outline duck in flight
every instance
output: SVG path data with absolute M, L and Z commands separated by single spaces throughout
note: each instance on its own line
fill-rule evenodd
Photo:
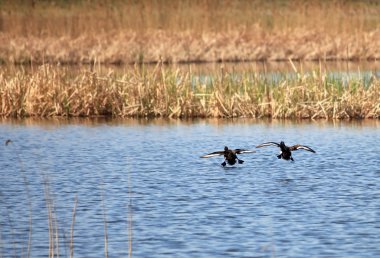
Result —
M 237 154 L 249 153 L 253 153 L 256 152 L 252 150 L 240 149 L 229 149 L 226 145 L 224 148 L 224 151 L 217 151 L 201 156 L 201 158 L 209 158 L 211 157 L 224 155 L 224 162 L 220 164 L 224 167 L 227 163 L 230 165 L 234 165 L 237 161 L 240 165 L 241 164 L 245 161 L 242 160 L 237 157 Z
M 279 143 L 273 142 L 269 142 L 263 143 L 255 147 L 258 148 L 259 148 L 267 146 L 276 146 L 280 148 L 281 150 L 281 152 L 278 156 L 277 154 L 278 159 L 290 160 L 294 161 L 293 157 L 292 159 L 292 153 L 290 152 L 295 151 L 301 149 L 315 153 L 316 153 L 314 150 L 307 146 L 298 144 L 291 146 L 286 146 L 284 142 L 282 141 Z

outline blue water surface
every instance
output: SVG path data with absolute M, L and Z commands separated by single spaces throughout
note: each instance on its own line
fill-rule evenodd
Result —
M 311 122 L 250 120 L 246 119 L 228 120 L 36 120 L 2 120 L 0 124 L 0 196 L 0 257 L 42 257 L 47 257 L 50 250 L 63 257 L 70 257 L 71 245 L 74 257 L 105 257 L 105 251 L 111 257 L 128 257 L 130 240 L 132 240 L 132 257 L 380 257 L 380 120 L 361 121 Z M 225 145 L 231 148 L 256 149 L 256 153 L 239 155 L 246 162 L 232 167 L 222 168 L 223 157 L 200 159 L 201 155 L 223 149 Z M 265 141 L 282 141 L 289 145 L 300 143 L 313 147 L 317 154 L 301 150 L 293 152 L 294 162 L 276 159 L 279 149 L 273 146 L 258 149 L 254 146 Z M 12 139 L 12 143 L 5 145 L 6 139 Z

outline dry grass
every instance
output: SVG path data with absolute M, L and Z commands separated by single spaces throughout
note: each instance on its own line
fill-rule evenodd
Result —
M 57 214 L 55 210 L 54 203 L 51 192 L 49 180 L 47 176 L 44 176 L 44 188 L 45 202 L 48 214 L 48 218 L 49 240 L 49 252 L 48 257 L 50 258 L 59 257 L 60 253 L 59 229 L 58 227 Z
M 110 64 L 152 62 L 157 62 L 161 59 L 166 62 L 189 62 L 255 60 L 285 60 L 289 58 L 307 60 L 347 60 L 360 59 L 375 60 L 380 58 L 380 4 L 376 1 L 266 1 L 262 0 L 252 1 L 222 1 L 212 0 L 178 1 L 158 0 L 128 1 L 26 1 L 17 0 L 0 2 L 0 62 L 11 63 L 83 63 L 98 62 Z
M 17 158 L 18 164 L 19 162 L 19 172 L 23 179 L 25 190 L 25 191 L 27 195 L 29 212 L 29 225 L 28 232 L 29 230 L 28 242 L 26 250 L 26 254 L 21 255 L 21 257 L 27 257 L 29 258 L 31 253 L 31 246 L 33 230 L 33 215 L 32 200 L 29 187 L 29 181 L 27 178 L 26 173 L 22 159 L 18 149 L 16 148 L 13 150 Z M 4 142 L 6 146 L 13 146 L 14 144 L 12 140 L 8 139 Z M 15 252 L 16 254 L 16 249 L 17 248 L 13 247 Z M 8 222 L 11 222 L 9 218 Z
M 106 258 L 110 257 L 108 255 L 108 228 L 107 213 L 104 202 L 104 199 L 103 192 L 101 198 L 103 213 L 104 231 L 104 253 Z
M 275 81 L 256 73 L 237 73 L 221 70 L 211 76 L 197 76 L 189 70 L 174 70 L 158 64 L 154 70 L 147 70 L 143 67 L 136 67 L 118 76 L 112 71 L 104 75 L 82 69 L 75 73 L 69 73 L 69 69 L 61 69 L 46 64 L 31 72 L 20 71 L 11 75 L 0 69 L 0 115 L 4 117 L 23 117 L 30 116 L 43 117 L 62 116 L 79 117 L 98 116 L 121 117 L 158 117 L 181 118 L 206 117 L 259 117 L 282 118 L 332 118 L 336 119 L 349 118 L 380 118 L 380 82 L 374 75 L 367 83 L 362 79 L 351 79 L 347 78 L 335 79 L 328 76 L 322 70 L 307 74 L 296 71 L 294 78 L 279 78 Z
M 133 201 L 132 194 L 131 174 L 131 169 L 129 165 L 128 168 L 128 213 L 127 222 L 128 242 L 128 257 L 130 258 L 132 257 L 133 245 L 133 212 L 132 199 Z M 131 160 L 128 157 L 128 164 L 130 164 L 129 160 Z
M 76 214 L 76 210 L 78 202 L 78 199 L 76 194 L 75 198 L 73 210 L 72 221 L 70 231 L 70 258 L 73 258 L 74 256 L 74 229 Z

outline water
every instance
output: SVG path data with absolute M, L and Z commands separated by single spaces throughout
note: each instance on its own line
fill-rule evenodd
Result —
M 12 139 L 14 143 L 0 145 L 0 233 L 0 252 L 2 257 L 26 257 L 30 214 L 29 203 L 32 210 L 32 228 L 31 257 L 47 257 L 49 248 L 49 221 L 44 192 L 48 186 L 53 204 L 54 220 L 58 228 L 60 242 L 58 251 L 62 257 L 70 257 L 70 235 L 75 197 L 78 201 L 75 214 L 74 235 L 74 257 L 105 257 L 104 221 L 107 221 L 108 245 L 109 257 L 126 257 L 128 253 L 128 207 L 132 207 L 133 257 L 380 257 L 380 169 L 379 162 L 380 144 L 380 121 L 336 122 L 305 122 L 250 120 L 232 120 L 167 121 L 161 120 L 2 120 L 0 127 L 1 140 Z M 258 143 L 281 140 L 290 145 L 297 143 L 305 144 L 316 150 L 316 154 L 301 150 L 293 153 L 295 163 L 277 159 L 278 148 L 272 147 L 257 149 L 257 153 L 238 156 L 246 163 L 226 168 L 221 167 L 222 156 L 202 160 L 199 156 L 225 147 L 254 149 Z

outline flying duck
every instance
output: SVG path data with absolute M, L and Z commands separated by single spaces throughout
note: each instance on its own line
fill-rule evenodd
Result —
M 269 142 L 263 143 L 255 147 L 258 148 L 259 148 L 267 146 L 276 146 L 280 148 L 281 150 L 281 152 L 278 156 L 277 154 L 278 159 L 290 160 L 295 161 L 293 160 L 291 152 L 293 151 L 301 149 L 315 153 L 316 152 L 312 149 L 310 147 L 298 144 L 291 146 L 286 146 L 284 142 L 282 141 L 279 143 L 273 142 Z
M 237 163 L 236 162 L 237 160 L 239 164 L 242 164 L 244 161 L 238 158 L 236 154 L 250 153 L 254 153 L 256 151 L 251 150 L 241 149 L 233 149 L 235 150 L 229 149 L 226 145 L 224 148 L 224 151 L 218 151 L 214 152 L 201 156 L 201 158 L 208 158 L 216 156 L 224 155 L 224 162 L 220 164 L 224 167 L 225 165 L 226 167 L 226 160 L 229 165 L 233 165 Z

